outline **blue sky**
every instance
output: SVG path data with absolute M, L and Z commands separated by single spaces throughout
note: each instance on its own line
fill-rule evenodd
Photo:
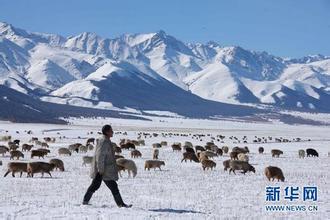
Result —
M 319 54 L 330 55 L 330 0 L 230 0 L 226 1 L 218 0 L 167 0 L 163 1 L 151 0 L 122 0 L 118 1 L 102 0 L 85 1 L 81 0 L 58 0 L 54 1 L 38 0 L 0 0 L 0 20 L 10 23 L 17 27 L 32 31 L 54 33 L 66 36 L 74 35 L 85 31 L 94 32 L 103 37 L 113 38 L 124 33 L 134 33 L 153 32 L 162 30 L 175 37 L 186 42 L 206 42 L 212 40 L 224 46 L 238 45 L 251 50 L 266 51 L 275 55 L 287 57 L 299 57 L 310 54 Z

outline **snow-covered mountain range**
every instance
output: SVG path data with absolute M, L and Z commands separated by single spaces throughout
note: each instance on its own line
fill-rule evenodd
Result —
M 146 34 L 126 34 L 114 39 L 107 39 L 100 37 L 93 33 L 85 33 L 67 38 L 53 34 L 32 33 L 12 26 L 6 23 L 0 23 L 0 84 L 41 100 L 56 103 L 115 110 L 119 109 L 168 111 L 183 114 L 196 115 L 198 110 L 205 113 L 206 109 L 212 114 L 224 115 L 229 112 L 248 112 L 252 109 L 241 105 L 277 107 L 310 111 L 330 112 L 330 57 L 319 55 L 311 56 L 295 59 L 277 57 L 264 52 L 256 52 L 237 47 L 223 47 L 213 41 L 205 44 L 197 44 L 185 43 L 162 31 Z

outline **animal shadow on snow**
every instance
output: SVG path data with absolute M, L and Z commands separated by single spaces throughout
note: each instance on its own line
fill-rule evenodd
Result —
M 35 176 L 31 179 L 36 179 L 40 180 L 45 179 L 45 180 L 54 179 L 65 179 L 61 177 L 53 177 L 55 176 L 52 177 L 48 176 L 50 177 L 46 176 L 48 177 L 44 176 L 44 177 L 39 176 Z M 28 177 L 26 178 L 30 178 L 32 177 Z
M 177 209 L 167 208 L 163 208 L 165 209 L 149 209 L 149 211 L 156 212 L 167 212 L 172 213 L 183 214 L 187 213 L 200 214 L 206 214 L 206 213 L 198 211 L 191 210 Z

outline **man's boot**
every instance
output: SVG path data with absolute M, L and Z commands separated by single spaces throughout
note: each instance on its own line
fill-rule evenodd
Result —
M 89 201 L 91 198 L 93 194 L 92 192 L 87 191 L 83 199 L 83 203 L 82 204 L 84 205 L 88 205 Z
M 114 194 L 114 199 L 117 205 L 117 206 L 121 208 L 121 207 L 130 208 L 133 206 L 131 205 L 132 204 L 128 205 L 124 203 L 120 194 L 116 194 L 115 196 Z

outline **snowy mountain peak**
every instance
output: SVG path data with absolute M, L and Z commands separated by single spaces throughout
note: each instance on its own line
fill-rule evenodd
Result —
M 4 22 L 0 22 L 0 35 L 4 35 L 11 36 L 15 35 L 24 36 L 28 35 L 27 32 L 21 29 L 16 28 L 10 24 Z
M 125 93 L 126 101 L 131 103 L 130 107 L 150 106 L 133 91 L 137 90 L 156 102 L 163 96 L 169 98 L 166 87 L 186 98 L 187 93 L 217 102 L 222 102 L 240 104 L 264 104 L 278 106 L 285 108 L 306 109 L 316 111 L 330 111 L 330 57 L 319 55 L 314 55 L 296 59 L 286 59 L 272 55 L 266 52 L 257 52 L 245 49 L 239 46 L 230 46 L 224 47 L 213 41 L 205 43 L 186 43 L 178 39 L 162 30 L 152 33 L 138 34 L 125 34 L 113 39 L 103 38 L 94 33 L 84 32 L 78 35 L 66 38 L 59 35 L 28 32 L 6 23 L 0 23 L 0 83 L 26 93 L 36 93 L 43 99 L 55 102 L 97 106 L 100 101 L 107 102 L 118 101 L 121 106 L 125 106 L 125 100 L 119 101 L 120 97 L 109 92 Z M 151 97 L 150 93 L 158 92 L 162 93 Z M 64 96 L 53 98 L 47 97 L 55 95 Z M 42 95 L 34 91 L 43 91 Z M 94 100 L 90 104 L 89 99 Z M 156 86 L 162 88 L 157 90 Z
M 315 55 L 311 55 L 305 56 L 301 58 L 295 59 L 288 59 L 287 61 L 290 63 L 310 63 L 318 61 L 327 60 L 325 59 L 330 59 L 330 57 L 329 56 L 325 56 L 321 54 L 317 54 Z
M 221 48 L 220 44 L 214 41 L 209 41 L 206 43 L 206 47 L 207 46 L 211 48 Z

